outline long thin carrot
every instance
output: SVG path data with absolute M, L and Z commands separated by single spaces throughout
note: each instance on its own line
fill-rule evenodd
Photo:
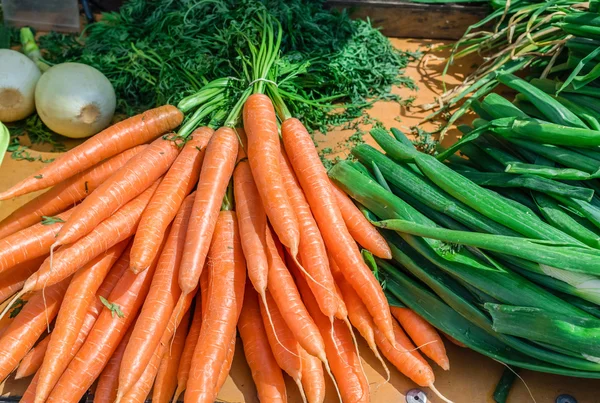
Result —
M 73 209 L 71 209 L 59 215 L 55 219 L 42 221 L 32 226 L 17 232 L 5 238 L 0 240 L 0 273 L 14 266 L 32 259 L 49 254 L 51 245 L 54 241 L 56 234 L 60 229 L 64 223 L 71 215 Z
M 179 275 L 179 284 L 182 291 L 182 296 L 190 292 L 197 286 L 211 242 L 219 213 L 219 209 L 235 166 L 235 162 L 238 150 L 238 140 L 234 130 L 223 126 L 215 132 L 208 144 L 198 183 L 196 195 L 188 229 Z
M 261 314 L 268 341 L 275 359 L 279 367 L 291 377 L 298 387 L 304 402 L 306 401 L 305 394 L 301 381 L 302 379 L 302 364 L 300 354 L 300 346 L 284 320 L 275 303 L 269 291 L 266 292 L 266 305 L 261 299 L 260 304 Z
M 384 333 L 390 342 L 394 343 L 393 322 L 385 296 L 378 282 L 364 262 L 354 240 L 348 231 L 338 207 L 327 173 L 321 162 L 310 136 L 300 121 L 292 117 L 282 123 L 282 133 L 285 149 L 299 181 L 305 194 L 323 237 L 326 246 L 348 281 L 368 308 L 376 324 Z
M 0 274 L 0 304 L 4 303 L 6 300 L 20 290 L 23 286 L 27 278 L 37 271 L 48 255 L 43 255 L 43 256 L 21 263 L 5 271 Z
M 52 216 L 65 210 L 86 197 L 135 155 L 145 149 L 146 145 L 141 145 L 125 151 L 78 174 L 58 184 L 48 191 L 26 203 L 0 222 L 0 239 L 35 224 L 41 220 L 43 216 Z
M 126 271 L 115 286 L 107 299 L 113 308 L 118 307 L 122 314 L 115 313 L 115 310 L 103 309 L 85 341 L 62 375 L 50 394 L 47 401 L 51 402 L 64 401 L 78 401 L 99 375 L 110 358 L 138 313 L 148 292 L 157 262 L 156 259 L 149 269 L 136 275 L 130 271 Z
M 242 311 L 238 323 L 238 330 L 242 340 L 245 357 L 251 370 L 252 377 L 256 386 L 259 400 L 264 402 L 283 403 L 287 402 L 286 388 L 282 372 L 276 361 L 268 341 L 266 330 L 263 325 L 257 293 L 247 284 L 244 297 L 244 301 Z
M 123 354 L 131 336 L 133 327 L 130 327 L 109 360 L 99 377 L 97 385 L 94 394 L 94 403 L 113 403 L 115 400 L 117 395 L 118 379 L 119 371 L 123 357 Z
M 179 154 L 179 148 L 174 141 L 159 138 L 152 143 L 143 151 L 131 159 L 120 169 L 88 196 L 80 205 L 76 206 L 73 213 L 59 232 L 54 245 L 64 245 L 74 243 L 92 231 L 103 221 L 114 213 L 128 202 L 136 197 L 158 180 L 169 168 Z
M 15 375 L 15 379 L 19 379 L 34 375 L 38 370 L 41 366 L 49 343 L 51 335 L 47 335 L 34 347 L 30 350 L 20 362 Z
M 285 152 L 281 151 L 280 164 L 283 182 L 299 223 L 300 235 L 299 253 L 302 264 L 306 270 L 315 281 L 309 281 L 309 285 L 318 302 L 322 312 L 332 319 L 338 309 L 334 291 L 334 281 L 330 269 L 327 257 L 327 253 L 323 239 L 301 188 L 294 174 Z
M 269 97 L 263 94 L 254 94 L 249 97 L 244 105 L 243 112 L 244 127 L 248 140 L 247 154 L 251 169 L 267 215 L 278 237 L 284 245 L 292 250 L 292 254 L 295 258 L 298 252 L 300 237 L 299 226 L 292 206 L 283 184 L 280 165 L 280 142 L 278 132 L 277 121 L 273 105 Z
M 104 221 L 90 233 L 76 243 L 59 250 L 53 256 L 45 261 L 37 272 L 32 275 L 24 284 L 23 291 L 38 290 L 53 284 L 74 273 L 81 267 L 102 253 L 118 243 L 132 236 L 136 229 L 141 215 L 157 186 L 157 182 L 133 200 L 129 202 L 108 219 Z
M 20 403 L 33 403 L 35 398 L 35 390 L 37 385 L 37 381 L 39 374 L 39 370 L 32 379 L 26 390 L 23 394 L 20 400 Z
M 215 392 L 217 395 L 228 378 L 233 363 L 233 359 L 235 354 L 235 350 L 237 338 L 238 337 L 234 334 L 229 343 L 224 361 L 221 366 L 217 380 L 215 388 Z
M 120 122 L 102 131 L 80 145 L 68 151 L 55 161 L 41 169 L 37 174 L 29 177 L 18 183 L 5 192 L 0 193 L 0 200 L 4 200 L 25 194 L 54 185 L 108 158 L 137 145 L 143 144 L 178 126 L 183 121 L 183 114 L 175 106 L 165 105 L 145 112 Z
M 326 387 L 323 366 L 319 359 L 309 354 L 304 349 L 300 348 L 300 353 L 302 364 L 302 385 L 303 385 L 308 403 L 320 403 L 324 402 L 325 398 Z
M 185 401 L 198 402 L 204 401 L 213 403 L 217 394 L 218 378 L 222 364 L 225 359 L 231 339 L 235 334 L 237 322 L 242 307 L 246 276 L 246 265 L 241 246 L 236 217 L 234 211 L 220 211 L 209 253 L 209 294 L 207 300 L 206 312 L 192 361 L 190 374 L 185 395 Z
M 177 278 L 185 241 L 185 237 L 194 200 L 193 193 L 185 199 L 172 225 L 166 240 L 165 246 L 158 258 L 158 263 L 149 292 L 135 325 L 130 342 L 125 351 L 119 375 L 119 388 L 118 399 L 126 394 L 141 376 L 151 359 L 168 324 L 168 321 L 179 298 L 180 293 Z
M 33 346 L 40 336 L 47 328 L 47 324 L 54 319 L 59 309 L 63 298 L 70 281 L 70 277 L 46 289 L 44 293 L 40 292 L 36 293 L 27 303 L 5 331 L 0 338 L 0 381 L 4 380 L 16 367 L 19 362 Z
M 332 189 L 338 206 L 350 235 L 363 247 L 375 255 L 383 259 L 392 259 L 391 250 L 383 237 L 361 212 L 348 196 L 332 182 Z
M 177 387 L 173 398 L 175 402 L 185 389 L 188 381 L 190 368 L 193 355 L 199 336 L 202 323 L 202 309 L 201 305 L 202 299 L 198 294 L 196 301 L 191 325 L 185 341 L 184 347 L 177 372 Z
M 131 254 L 131 268 L 134 272 L 138 272 L 148 267 L 156 253 L 156 246 L 161 243 L 168 225 L 175 217 L 184 199 L 190 192 L 197 182 L 207 144 L 214 131 L 206 126 L 194 131 L 177 158 L 165 176 L 152 198 L 142 216 L 135 237 Z
M 449 370 L 450 365 L 443 341 L 435 328 L 409 308 L 390 307 L 392 314 L 400 323 L 402 327 L 416 345 L 420 346 L 421 351 L 445 370 Z

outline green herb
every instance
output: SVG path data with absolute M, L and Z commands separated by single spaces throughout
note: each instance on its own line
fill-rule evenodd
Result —
M 420 151 L 428 154 L 435 155 L 439 142 L 438 140 L 434 138 L 433 133 L 424 130 L 418 126 L 410 127 L 412 134 L 416 137 L 412 142 L 416 148 Z
M 43 175 L 39 174 L 41 175 L 35 175 L 34 178 L 38 179 L 42 179 L 43 177 Z
M 44 225 L 52 225 L 56 223 L 62 223 L 66 222 L 62 219 L 58 217 L 46 216 L 42 216 L 42 219 L 41 224 Z
M 9 316 L 9 318 L 13 318 L 17 316 L 21 311 L 27 302 L 27 301 L 20 298 L 18 298 L 12 305 L 10 309 Z
M 99 296 L 99 298 L 103 305 L 111 311 L 111 314 L 114 319 L 115 315 L 119 317 L 119 318 L 123 318 L 125 316 L 121 309 L 119 305 L 112 303 L 111 303 L 105 298 L 101 296 Z

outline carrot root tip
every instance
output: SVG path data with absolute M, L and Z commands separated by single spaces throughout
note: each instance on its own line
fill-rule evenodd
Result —
M 438 391 L 435 387 L 433 383 L 427 386 L 434 392 L 434 394 L 437 396 L 443 401 L 447 403 L 454 403 L 453 401 L 447 398 Z

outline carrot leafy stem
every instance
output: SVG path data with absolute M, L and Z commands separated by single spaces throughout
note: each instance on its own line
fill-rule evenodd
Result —
M 99 298 L 103 305 L 111 311 L 111 314 L 114 319 L 115 315 L 119 317 L 119 318 L 123 318 L 125 315 L 122 311 L 119 305 L 114 303 L 109 302 L 105 297 L 99 296 Z

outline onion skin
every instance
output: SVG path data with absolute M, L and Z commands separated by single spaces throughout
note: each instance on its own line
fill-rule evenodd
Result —
M 79 63 L 63 63 L 52 67 L 45 72 L 40 79 L 35 91 L 35 102 L 38 114 L 44 123 L 52 130 L 59 134 L 73 138 L 81 138 L 93 135 L 106 128 L 111 122 L 116 106 L 116 98 L 114 90 L 108 79 L 98 70 L 90 66 Z
M 22 53 L 13 50 L 5 49 L 0 49 L 0 122 L 11 122 L 23 119 L 33 113 L 35 109 L 35 104 L 34 97 L 36 85 L 41 75 L 41 72 L 34 62 Z

